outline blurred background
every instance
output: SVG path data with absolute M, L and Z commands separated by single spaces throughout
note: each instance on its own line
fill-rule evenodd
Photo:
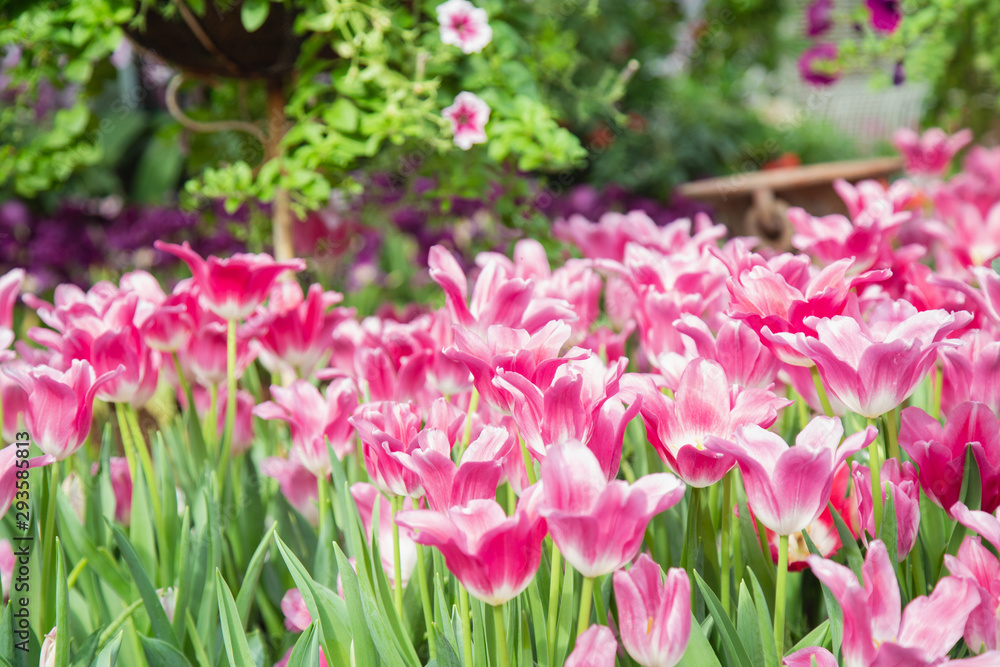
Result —
M 172 263 L 151 249 L 153 240 L 188 241 L 201 253 L 264 252 L 305 256 L 313 279 L 347 293 L 347 302 L 368 313 L 387 301 L 405 302 L 433 292 L 422 269 L 429 246 L 442 242 L 470 261 L 481 250 L 502 249 L 526 234 L 540 239 L 556 254 L 565 252 L 550 239 L 553 221 L 577 214 L 593 220 L 610 211 L 645 210 L 658 224 L 717 208 L 718 201 L 681 196 L 678 187 L 693 180 L 896 154 L 890 139 L 899 127 L 971 128 L 978 143 L 995 144 L 1000 42 L 989 34 L 1000 18 L 1000 4 L 966 0 L 905 2 L 894 0 L 630 0 L 474 0 L 486 12 L 493 37 L 480 51 L 468 53 L 441 40 L 438 0 L 345 3 L 338 0 L 69 0 L 69 2 L 0 2 L 0 273 L 18 265 L 29 270 L 28 290 L 41 293 L 64 281 L 87 285 L 135 267 L 170 272 Z M 457 149 L 441 113 L 461 91 L 473 91 L 492 109 L 485 144 Z M 275 221 L 287 221 L 287 239 L 280 240 Z

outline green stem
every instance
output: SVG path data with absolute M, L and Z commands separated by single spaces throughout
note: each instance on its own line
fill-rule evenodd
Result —
M 328 498 L 327 481 L 325 476 L 317 476 L 317 491 L 318 495 L 317 499 L 318 509 L 318 524 L 319 534 L 322 535 L 327 519 L 327 506 Z
M 464 667 L 473 667 L 471 619 L 469 597 L 467 589 L 459 583 L 460 622 L 462 629 L 463 655 L 464 663 Z
M 914 584 L 915 586 L 914 597 L 925 595 L 927 594 L 927 588 L 920 540 L 918 536 L 910 555 L 914 576 Z
M 875 534 L 878 535 L 881 527 L 883 508 L 882 490 L 880 476 L 881 462 L 879 440 L 877 436 L 869 446 L 869 462 L 873 510 L 875 527 Z M 868 418 L 868 425 L 874 427 L 876 420 L 872 418 Z
M 503 604 L 493 606 L 495 635 L 498 654 L 498 659 L 499 667 L 509 667 L 510 663 L 508 654 L 506 632 L 503 611 Z
M 784 649 L 783 649 L 785 630 L 786 587 L 788 556 L 788 535 L 782 535 L 779 539 L 777 580 L 776 587 L 774 630 L 774 638 L 779 665 L 782 663 Z
M 210 388 L 210 403 L 208 413 L 206 414 L 205 423 L 203 427 L 203 434 L 209 450 L 214 454 L 216 453 L 217 437 L 217 423 L 218 395 L 218 385 L 213 383 Z
M 586 630 L 589 625 L 591 604 L 593 595 L 594 582 L 594 578 L 590 577 L 584 577 L 581 590 L 580 611 L 578 620 L 576 637 L 580 636 Z
M 512 516 L 516 513 L 517 497 L 512 485 L 509 481 L 506 485 L 507 507 L 507 512 L 508 516 Z
M 459 447 L 456 448 L 456 462 L 460 462 L 465 450 L 469 445 L 471 440 L 472 421 L 472 417 L 478 409 L 479 395 L 477 390 L 473 387 L 470 399 L 463 435 Z
M 732 538 L 733 550 L 734 570 L 736 586 L 738 587 L 743 578 L 744 570 L 742 554 L 741 531 L 741 526 L 739 518 L 735 512 L 730 511 L 729 516 L 732 526 Z M 732 498 L 734 502 L 738 497 L 738 485 L 740 481 L 738 468 L 734 467 L 729 474 L 729 483 L 732 488 Z
M 941 412 L 941 404 L 943 389 L 943 373 L 936 365 L 932 369 L 934 375 L 933 396 L 933 415 L 935 419 L 939 419 Z
M 394 601 L 397 613 L 402 620 L 403 604 L 403 593 L 402 576 L 400 552 L 400 542 L 399 527 L 396 521 L 396 514 L 402 507 L 402 497 L 394 496 L 391 502 L 392 511 L 394 570 Z
M 129 425 L 124 404 L 116 403 L 115 408 L 122 444 L 130 475 L 130 479 L 135 482 L 137 473 L 135 448 L 131 429 Z
M 178 356 L 176 352 L 171 352 L 171 355 L 178 381 L 187 400 L 188 409 L 194 411 L 194 407 L 193 394 L 190 385 L 187 381 L 183 373 Z
M 897 434 L 896 414 L 894 410 L 884 414 L 882 418 L 885 424 L 885 433 L 889 456 L 895 459 L 902 464 L 902 460 L 899 448 Z
M 553 540 L 552 547 L 549 598 L 547 612 L 547 642 L 548 664 L 554 665 L 556 631 L 557 627 L 560 586 L 562 575 L 562 560 L 561 553 Z
M 720 517 L 721 527 L 721 601 L 723 608 L 728 615 L 732 616 L 730 584 L 730 534 L 732 510 L 732 502 L 731 498 L 732 486 L 728 477 L 723 479 L 722 513 Z
M 152 460 L 134 408 L 128 404 L 125 414 L 132 432 L 133 442 L 145 475 L 147 482 L 154 519 L 159 535 L 159 540 L 167 540 L 166 524 L 157 482 L 154 472 Z M 166 577 L 167 560 L 162 552 L 159 559 L 162 573 Z M 161 542 L 160 549 L 166 548 Z
M 423 545 L 417 544 L 417 565 L 419 586 L 429 649 L 429 654 L 432 661 L 436 659 L 436 651 L 435 632 L 433 622 L 433 611 L 426 570 L 426 564 Z
M 534 485 L 537 481 L 532 457 L 523 439 L 519 436 L 520 449 L 525 467 L 529 485 Z
M 143 600 L 139 599 L 128 606 L 101 634 L 98 639 L 97 648 L 98 650 L 106 644 L 118 630 L 131 616 L 134 611 L 143 605 Z
M 56 515 L 57 493 L 56 469 L 58 464 L 46 467 L 45 472 L 45 478 L 47 482 L 47 504 L 44 522 L 44 531 L 41 536 L 43 552 L 42 563 L 42 581 L 52 581 L 54 550 L 56 539 Z M 54 625 L 54 610 L 49 609 L 49 591 L 43 589 L 41 597 L 40 616 L 41 625 L 46 631 Z M 53 586 L 49 589 L 54 593 L 55 587 Z
M 225 421 L 221 451 L 218 463 L 218 473 L 222 481 L 220 488 L 224 487 L 231 451 L 233 430 L 235 421 L 237 384 L 236 371 L 237 343 L 237 320 L 229 320 L 227 335 L 227 400 Z
M 825 415 L 832 418 L 834 415 L 828 396 L 825 390 L 824 385 L 817 366 L 813 365 L 810 369 L 811 375 L 819 397 L 819 399 Z

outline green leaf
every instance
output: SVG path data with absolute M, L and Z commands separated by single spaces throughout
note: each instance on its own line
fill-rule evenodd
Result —
M 318 667 L 319 641 L 319 636 L 316 626 L 317 625 L 314 621 L 301 635 L 294 645 L 286 667 Z
M 230 590 L 223 578 L 221 573 L 217 568 L 216 573 L 216 590 L 222 624 L 223 637 L 227 655 L 231 665 L 242 667 L 254 664 L 244 629 L 244 624 L 240 617 Z
M 245 629 L 260 574 L 263 567 L 270 543 L 277 526 L 276 522 L 266 533 L 255 551 L 248 566 L 239 592 L 236 599 L 236 605 L 240 618 L 244 619 L 243 625 Z
M 377 633 L 368 629 L 370 620 L 375 621 L 372 616 L 377 615 L 377 609 L 373 609 L 371 614 L 367 614 L 362 601 L 360 586 L 357 575 L 338 544 L 333 542 L 334 549 L 348 611 L 352 634 L 354 638 L 354 651 L 356 662 L 363 665 L 375 664 L 375 647 L 372 642 L 372 635 Z M 393 650 L 391 656 L 385 656 L 385 650 L 379 650 L 391 665 L 393 657 L 398 664 L 404 664 Z
M 249 32 L 254 32 L 260 28 L 267 19 L 270 7 L 270 0 L 245 0 L 241 8 L 241 20 L 244 28 Z
M 88 560 L 88 568 L 92 569 L 123 601 L 128 601 L 130 596 L 129 585 L 123 573 L 113 558 L 105 550 L 97 548 L 83 529 L 76 517 L 65 494 L 57 494 L 57 502 L 60 519 L 59 525 L 60 535 L 66 538 L 68 546 L 82 554 Z
M 62 549 L 59 538 L 55 538 L 56 563 L 56 628 L 62 628 L 64 632 L 69 628 L 68 617 L 68 590 Z M 69 667 L 69 642 L 64 635 L 62 640 L 56 642 L 55 667 Z
M 740 581 L 737 623 L 737 632 L 740 639 L 750 656 L 753 665 L 776 664 L 776 654 L 772 649 L 770 662 L 765 657 L 765 651 L 761 639 L 761 625 L 758 621 L 756 608 L 745 583 Z
M 841 516 L 836 510 L 831 503 L 828 506 L 838 532 L 843 549 L 846 554 L 848 564 L 860 582 L 862 579 L 862 573 L 863 558 L 856 539 L 853 535 Z
M 359 112 L 357 107 L 347 97 L 338 97 L 336 101 L 331 105 L 327 109 L 324 113 L 324 118 L 331 127 L 342 132 L 356 132 L 359 121 Z
M 790 652 L 794 652 L 810 646 L 815 646 L 829 648 L 831 647 L 830 638 L 830 631 L 831 625 L 829 620 L 826 620 L 809 633 L 792 648 Z M 839 653 L 839 647 L 832 652 Z
M 538 579 L 536 576 L 532 581 L 527 590 L 527 596 L 533 627 L 539 664 L 543 667 L 548 667 L 547 634 L 547 617 L 543 610 L 540 593 L 538 589 Z
M 890 561 L 897 568 L 898 540 L 898 534 L 896 510 L 894 503 L 894 495 L 891 489 L 886 494 L 882 517 L 882 524 L 879 530 L 879 539 L 885 544 Z
M 141 596 L 152 626 L 153 631 L 157 638 L 175 649 L 179 648 L 176 635 L 168 619 L 154 587 L 142 565 L 134 548 L 122 531 L 108 520 L 122 557 L 131 572 L 133 580 Z
M 696 570 L 694 574 L 699 589 L 718 628 L 727 652 L 735 664 L 744 667 L 754 667 L 732 623 L 715 594 Z
M 711 646 L 701 626 L 692 614 L 690 636 L 687 647 L 677 667 L 722 667 L 721 663 Z
M 832 644 L 835 648 L 835 652 L 839 652 L 843 634 L 843 620 L 842 611 L 838 603 L 829 589 L 824 585 L 822 589 L 826 608 L 829 615 L 829 620 L 831 631 Z M 822 556 L 814 543 L 805 530 L 802 534 L 809 549 L 813 555 Z
M 159 639 L 139 635 L 139 639 L 141 643 L 148 667 L 191 667 L 190 663 L 184 655 L 170 644 Z
M 91 667 L 115 667 L 124 631 L 120 631 L 100 652 L 92 663 Z
M 773 635 L 773 622 L 765 595 L 755 575 L 751 569 L 749 573 L 753 591 L 754 603 L 757 611 L 758 633 L 761 640 L 765 667 L 777 667 L 776 648 Z

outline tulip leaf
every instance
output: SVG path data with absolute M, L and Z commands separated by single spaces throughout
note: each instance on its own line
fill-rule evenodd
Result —
M 677 667 L 722 667 L 720 660 L 712 648 L 701 625 L 692 614 L 691 623 L 691 629 L 688 644 Z
M 830 620 L 826 620 L 801 639 L 790 651 L 790 653 L 809 647 L 818 647 L 831 648 L 831 631 L 832 625 Z M 839 646 L 833 649 L 834 654 L 839 653 Z
M 90 667 L 115 667 L 121 644 L 124 631 L 119 631 L 117 635 L 110 641 L 104 647 L 96 657 Z
M 575 573 L 572 567 L 566 566 L 564 574 L 561 596 L 558 611 L 555 654 L 553 665 L 562 665 L 569 652 L 571 640 L 574 636 L 576 617 L 575 613 L 578 609 L 578 605 L 574 604 L 574 595 Z
M 489 664 L 486 651 L 486 630 L 484 608 L 484 603 L 474 598 L 470 598 L 470 611 L 472 618 L 473 654 L 473 665 L 485 665 Z
M 453 604 L 449 604 L 445 595 L 441 578 L 441 572 L 435 570 L 435 613 L 436 619 L 440 618 L 437 635 L 438 641 L 438 652 L 441 653 L 440 644 L 445 641 L 452 646 L 453 650 L 457 653 L 458 649 L 458 637 L 455 631 L 455 626 L 453 622 L 455 608 Z
M 765 554 L 762 548 L 757 527 L 750 514 L 744 489 L 741 484 L 737 484 L 740 530 L 741 539 L 743 547 L 743 554 L 747 556 L 747 564 L 761 583 L 765 590 L 769 592 L 769 603 L 773 605 L 773 592 L 775 588 L 775 576 L 774 567 L 769 554 Z
M 278 524 L 273 524 L 271 528 L 267 531 L 257 547 L 246 570 L 239 592 L 236 598 L 236 607 L 243 621 L 244 629 L 249 617 L 252 603 L 259 579 L 271 541 Z
M 848 565 L 860 582 L 862 579 L 862 572 L 863 558 L 855 537 L 841 516 L 836 510 L 830 502 L 828 507 L 835 525 L 844 551 L 846 555 Z
M 190 667 L 190 663 L 182 653 L 168 643 L 159 639 L 139 635 L 139 637 L 148 667 Z
M 408 634 L 403 627 L 403 620 L 397 612 L 392 597 L 385 572 L 382 565 L 382 559 L 378 540 L 372 540 L 369 551 L 365 541 L 361 542 L 361 553 L 366 555 L 366 559 L 370 562 L 370 569 L 372 585 L 372 603 L 375 609 L 381 610 L 380 617 L 388 620 L 392 636 L 396 641 L 396 645 L 400 655 L 407 663 L 413 666 L 419 666 L 420 662 Z M 380 503 L 374 503 L 371 521 L 373 526 L 378 526 Z M 404 610 L 406 609 L 405 600 L 413 600 L 412 593 L 404 597 Z M 360 517 L 357 524 L 360 531 Z
M 55 537 L 56 565 L 56 628 L 62 629 L 64 634 L 56 643 L 54 667 L 69 667 L 69 643 L 67 629 L 69 628 L 68 617 L 68 589 L 64 561 L 63 552 L 59 538 Z
M 773 648 L 770 654 L 770 661 L 765 657 L 766 651 L 762 644 L 760 623 L 758 623 L 757 610 L 744 581 L 740 582 L 739 593 L 737 624 L 737 632 L 740 639 L 749 654 L 753 665 L 776 665 L 776 654 Z
M 177 638 L 155 590 L 135 550 L 123 532 L 109 521 L 108 523 L 112 530 L 120 552 L 130 571 L 134 582 L 139 592 L 156 637 L 174 648 L 179 648 Z
M 885 491 L 885 497 L 882 515 L 882 523 L 879 530 L 879 539 L 885 544 L 890 561 L 897 570 L 897 580 L 903 581 L 899 576 L 897 559 L 898 551 L 898 538 L 897 517 L 894 500 L 894 495 L 890 487 Z
M 144 569 L 151 577 L 155 578 L 157 566 L 156 544 L 152 520 L 152 513 L 147 495 L 148 485 L 142 467 L 137 465 L 133 482 L 131 516 L 128 528 L 129 539 Z
M 216 569 L 216 591 L 226 653 L 232 665 L 250 665 L 254 664 L 244 629 L 244 625 L 238 611 L 230 590 L 223 578 L 220 570 Z
M 357 575 L 338 544 L 333 542 L 333 547 L 343 588 L 354 644 L 354 652 L 356 663 L 366 665 L 375 663 L 375 647 L 372 642 L 373 634 L 381 640 L 380 634 L 388 634 L 388 630 L 379 622 L 384 621 L 374 608 L 370 614 L 366 613 L 362 599 L 359 581 Z M 394 657 L 396 664 L 403 664 L 393 650 L 392 657 L 386 659 L 391 665 Z M 370 624 L 380 626 L 369 631 Z M 392 645 L 386 642 L 388 649 Z
M 842 611 L 838 603 L 829 589 L 824 585 L 822 588 L 825 606 L 829 615 L 829 620 L 832 636 L 832 641 L 835 648 L 835 652 L 839 652 L 842 640 L 843 626 L 843 620 Z M 805 530 L 802 534 L 810 552 L 814 555 L 822 557 L 822 555 Z
M 754 667 L 732 623 L 715 594 L 696 570 L 694 575 L 699 589 L 709 609 L 709 612 L 714 620 L 722 638 L 726 650 L 733 662 L 744 667 Z
M 119 566 L 107 551 L 98 549 L 77 520 L 69 501 L 64 494 L 58 494 L 57 502 L 60 519 L 59 527 L 60 535 L 65 537 L 67 541 L 67 547 L 71 547 L 71 551 L 77 551 L 87 559 L 88 565 L 124 602 L 130 598 L 129 586 Z
M 767 601 L 760 584 L 752 570 L 749 571 L 753 594 L 754 602 L 757 612 L 758 633 L 761 640 L 765 667 L 776 667 L 777 663 L 776 654 L 776 648 L 773 635 L 773 623 Z
M 532 580 L 527 589 L 527 597 L 533 628 L 539 664 L 543 667 L 549 667 L 548 662 L 547 626 L 546 622 L 547 618 L 544 612 L 539 591 L 537 577 Z
M 308 626 L 296 642 L 289 657 L 286 667 L 318 667 L 319 663 L 319 636 L 317 632 L 316 623 L 314 622 Z
M 212 667 L 195 623 L 188 610 L 185 614 L 185 623 L 196 658 L 200 667 Z M 178 612 L 175 609 L 175 614 Z

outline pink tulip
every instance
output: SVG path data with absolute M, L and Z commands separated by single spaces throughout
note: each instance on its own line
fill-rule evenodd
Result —
M 390 502 L 373 485 L 359 482 L 352 485 L 350 489 L 352 497 L 357 505 L 368 540 L 377 539 L 380 548 L 381 564 L 391 587 L 395 588 L 394 574 L 395 562 L 393 540 L 393 516 Z M 401 529 L 399 533 L 400 539 L 400 561 L 402 585 L 405 588 L 416 566 L 417 560 L 416 544 L 410 531 Z M 379 508 L 379 524 L 376 528 L 373 524 L 374 506 L 377 501 Z M 408 510 L 413 508 L 412 501 L 407 498 L 404 502 L 404 509 Z
M 182 368 L 187 369 L 197 382 L 206 387 L 218 386 L 227 380 L 227 325 L 220 321 L 209 320 L 200 324 L 190 337 L 186 346 L 180 350 L 178 354 Z M 257 330 L 246 324 L 237 328 L 236 361 L 235 374 L 237 378 L 241 377 L 243 372 L 256 357 L 257 351 L 251 344 Z
M 819 554 L 826 558 L 832 557 L 842 546 L 833 518 L 829 508 L 825 508 L 817 519 L 811 522 L 807 527 L 788 536 L 787 553 L 788 572 L 802 571 L 808 567 L 808 557 L 813 553 L 806 542 L 804 535 L 808 535 Z M 772 562 L 778 562 L 781 541 L 778 533 L 765 527 L 766 540 L 771 554 Z
M 443 43 L 458 46 L 465 54 L 478 53 L 492 40 L 492 30 L 488 22 L 488 18 L 485 10 L 477 8 L 467 0 L 448 0 L 442 4 L 437 6 L 436 11 L 440 27 L 440 35 Z
M 667 465 L 689 485 L 701 488 L 709 486 L 722 478 L 734 464 L 733 458 L 727 454 L 706 449 L 706 441 L 710 436 L 727 440 L 742 426 L 750 424 L 768 427 L 777 419 L 777 411 L 791 402 L 777 397 L 767 389 L 740 389 L 729 386 L 723 367 L 716 362 L 699 358 L 690 362 L 685 369 L 672 399 L 665 396 L 647 379 L 627 379 L 643 397 L 641 412 L 650 442 Z
M 514 598 L 527 588 L 539 567 L 542 554 L 542 541 L 546 533 L 546 523 L 538 512 L 539 488 L 531 487 L 522 494 L 513 517 L 507 517 L 499 504 L 492 500 L 473 500 L 467 506 L 454 508 L 440 513 L 429 510 L 416 510 L 397 513 L 397 524 L 415 532 L 414 540 L 420 544 L 437 547 L 444 556 L 446 565 L 473 597 L 491 605 L 500 605 Z
M 187 241 L 182 245 L 171 244 L 156 240 L 154 248 L 175 255 L 187 263 L 198 286 L 210 309 L 217 315 L 227 320 L 242 320 L 251 314 L 255 308 L 264 301 L 276 279 L 286 271 L 303 271 L 306 263 L 300 258 L 278 263 L 269 255 L 239 253 L 225 259 L 210 256 L 207 261 L 191 249 Z
M 690 582 L 684 569 L 670 568 L 664 584 L 660 566 L 643 553 L 628 571 L 617 571 L 612 578 L 618 609 L 618 621 L 621 642 L 631 658 L 642 667 L 671 667 L 680 661 L 686 649 L 691 629 L 691 601 Z
M 298 460 L 297 453 L 293 450 L 288 459 L 277 457 L 268 457 L 261 462 L 260 469 L 262 474 L 278 480 L 282 494 L 289 503 L 313 525 L 317 525 L 319 516 L 316 501 L 318 497 L 318 481 L 314 473 L 306 467 Z
M 553 226 L 556 237 L 580 249 L 584 256 L 591 259 L 609 259 L 619 262 L 624 260 L 626 247 L 631 243 L 656 250 L 663 254 L 695 252 L 712 245 L 728 233 L 724 225 L 714 225 L 709 217 L 703 214 L 696 215 L 693 222 L 688 218 L 678 219 L 661 226 L 642 210 L 636 210 L 625 213 L 611 211 L 602 215 L 597 222 L 592 222 L 580 215 L 573 215 L 567 220 L 557 220 Z
M 352 428 L 349 419 L 357 404 L 357 392 L 352 380 L 344 378 L 330 382 L 323 394 L 307 380 L 296 380 L 288 389 L 272 384 L 271 393 L 274 400 L 260 404 L 253 409 L 253 414 L 263 419 L 278 419 L 290 424 L 293 447 L 298 453 L 299 460 L 318 477 L 324 477 L 332 470 L 327 448 L 328 442 L 340 460 L 354 449 Z
M 0 438 L 5 442 L 11 442 L 16 440 L 16 434 L 19 429 L 19 415 L 27 411 L 28 405 L 28 397 L 25 391 L 9 376 L 7 371 L 1 371 L 4 366 L 14 370 L 24 363 L 20 361 L 15 361 L 0 365 L 0 404 L 3 408 L 3 418 L 0 424 Z
M 249 449 L 254 439 L 254 426 L 253 421 L 255 402 L 253 395 L 247 390 L 239 389 L 237 393 L 237 405 L 232 435 L 232 451 L 234 455 L 242 453 Z M 224 431 L 226 421 L 228 397 L 228 392 L 223 391 L 218 394 L 216 410 L 216 432 L 217 442 L 221 442 Z M 199 385 L 192 389 L 197 414 L 204 415 L 209 411 L 211 403 L 211 396 L 208 390 Z M 179 399 L 182 407 L 187 408 L 186 397 L 183 392 L 179 392 Z
M 436 429 L 425 429 L 426 437 L 437 438 L 441 441 L 438 445 L 417 450 L 412 453 L 408 466 L 420 476 L 429 506 L 436 511 L 443 512 L 453 507 L 466 505 L 474 499 L 494 499 L 503 473 L 502 461 L 516 445 L 516 439 L 504 428 L 487 425 L 463 453 L 460 465 L 456 465 L 449 456 L 451 447 L 446 433 Z
M 855 308 L 851 314 L 823 319 L 812 317 L 805 319 L 805 325 L 815 328 L 816 338 L 804 334 L 776 333 L 772 338 L 788 345 L 815 362 L 828 392 L 834 395 L 852 411 L 870 418 L 876 418 L 894 409 L 912 393 L 934 363 L 939 347 L 954 344 L 943 339 L 947 333 L 962 326 L 972 318 L 965 312 L 950 314 L 943 311 L 926 311 L 919 313 L 908 301 L 884 301 L 876 306 L 868 322 L 864 322 Z
M 124 457 L 110 457 L 109 463 L 110 467 L 109 475 L 115 499 L 115 520 L 125 525 L 129 525 L 131 515 L 133 483 L 127 461 Z
M 1000 504 L 1000 430 L 996 416 L 984 403 L 966 402 L 953 408 L 944 427 L 935 419 L 915 406 L 902 411 L 899 444 L 913 460 L 918 469 L 921 486 L 930 500 L 948 511 L 958 501 L 962 486 L 967 448 L 971 447 L 979 469 L 982 492 L 982 509 L 993 512 Z
M 539 512 L 545 518 L 554 541 L 567 561 L 585 577 L 595 578 L 618 570 L 635 557 L 641 547 L 647 526 L 653 516 L 668 509 L 680 501 L 684 494 L 684 483 L 669 473 L 646 475 L 631 485 L 622 480 L 609 481 L 593 453 L 580 443 L 569 442 L 551 447 L 541 466 L 542 496 Z
M 197 312 L 197 296 L 189 291 L 176 292 L 165 299 L 143 322 L 142 331 L 145 343 L 150 347 L 161 352 L 176 352 L 182 348 L 194 330 L 194 320 L 192 312 Z
M 94 399 L 100 387 L 125 371 L 122 366 L 97 377 L 88 362 L 74 359 L 69 370 L 63 373 L 48 367 L 37 367 L 26 371 L 8 368 L 4 369 L 22 388 L 28 394 L 28 408 L 24 414 L 25 424 L 35 443 L 44 453 L 52 455 L 57 460 L 62 460 L 74 454 L 84 443 L 89 435 L 92 421 Z
M 919 487 L 916 470 L 911 463 L 905 461 L 902 465 L 894 458 L 889 458 L 882 464 L 880 476 L 882 487 L 882 501 L 884 505 L 887 496 L 885 486 L 889 485 L 893 498 L 897 529 L 897 561 L 902 562 L 916 544 L 920 522 Z M 858 494 L 858 509 L 868 535 L 875 537 L 876 533 L 872 496 L 870 469 L 855 462 L 852 467 L 852 473 Z
M 450 123 L 452 131 L 454 144 L 463 150 L 469 150 L 473 145 L 486 143 L 487 139 L 485 128 L 490 116 L 491 109 L 487 103 L 473 93 L 464 90 L 456 96 L 452 104 L 442 110 L 442 116 Z M 464 2 L 464 0 L 449 0 L 449 2 Z
M 296 587 L 288 590 L 282 598 L 280 605 L 282 612 L 285 617 L 284 623 L 287 630 L 291 632 L 301 632 L 308 628 L 312 623 L 312 619 L 301 592 Z
M 780 535 L 788 535 L 803 529 L 818 517 L 829 501 L 836 468 L 849 457 L 873 441 L 878 432 L 871 426 L 846 438 L 842 445 L 843 427 L 838 418 L 816 417 L 797 434 L 795 446 L 790 448 L 780 436 L 755 425 L 743 426 L 735 432 L 736 444 L 711 436 L 705 445 L 708 450 L 733 456 L 739 464 L 743 476 L 750 508 L 763 524 Z
M 43 467 L 52 463 L 57 459 L 51 455 L 45 455 L 28 460 L 28 467 L 18 467 L 18 462 L 24 459 L 18 456 L 19 451 L 18 444 L 14 443 L 0 449 L 0 517 L 4 516 L 12 505 L 17 492 L 18 470 Z M 20 451 L 27 453 L 27 447 L 21 447 Z
M 681 319 L 674 323 L 674 328 L 694 342 L 696 356 L 718 362 L 725 370 L 727 382 L 731 385 L 747 388 L 766 388 L 774 383 L 779 367 L 778 359 L 762 344 L 759 336 L 747 325 L 739 320 L 727 319 L 720 327 L 717 335 L 713 336 L 707 324 L 699 318 L 689 315 L 682 315 Z
M 15 335 L 13 331 L 13 310 L 26 274 L 24 269 L 12 269 L 0 277 L 0 362 L 6 361 L 13 358 L 14 354 L 7 350 L 14 341 Z
M 821 647 L 807 647 L 796 652 L 784 658 L 783 665 L 786 667 L 839 667 L 835 656 L 826 649 Z
M 433 449 L 445 456 L 450 456 L 451 444 L 427 431 L 420 431 L 421 417 L 413 403 L 385 402 L 363 408 L 359 413 L 348 420 L 355 428 L 362 445 L 362 454 L 370 480 L 379 490 L 390 495 L 419 498 L 424 492 L 420 476 L 414 472 L 411 457 L 418 450 Z
M 888 667 L 892 665 L 938 665 L 961 637 L 970 613 L 979 604 L 979 595 L 974 586 L 964 579 L 949 577 L 941 578 L 931 596 L 918 596 L 900 613 L 900 592 L 893 567 L 884 544 L 877 539 L 870 543 L 863 567 L 864 585 L 860 583 L 851 570 L 844 566 L 815 556 L 808 558 L 811 570 L 836 598 L 843 611 L 843 636 L 842 651 L 844 667 Z
M 6 539 L 0 539 L 0 600 L 5 605 L 8 603 L 16 561 L 12 546 L 10 541 Z
M 577 637 L 573 652 L 566 659 L 563 667 L 614 667 L 618 644 L 611 629 L 605 626 L 595 624 Z
M 333 331 L 339 323 L 353 315 L 353 309 L 332 308 L 343 300 L 343 296 L 336 292 L 324 292 L 319 284 L 311 284 L 307 296 L 303 296 L 302 289 L 296 282 L 284 281 L 272 287 L 267 314 L 266 332 L 261 335 L 260 342 L 265 352 L 261 358 L 267 362 L 273 360 L 295 369 L 300 378 L 310 377 L 329 352 Z
M 974 585 L 980 596 L 980 603 L 970 614 L 964 632 L 964 640 L 972 653 L 980 653 L 985 650 L 996 650 L 1000 641 L 1000 562 L 992 552 L 982 544 L 979 537 L 967 536 L 959 548 L 957 556 L 945 554 L 944 563 L 951 575 L 965 579 Z
M 942 366 L 940 370 L 943 376 L 941 399 L 941 412 L 949 416 L 956 406 L 968 400 L 986 404 L 994 413 L 1000 413 L 1000 343 L 992 333 L 981 330 L 966 334 L 963 338 L 964 343 L 961 347 L 944 349 L 941 354 Z
M 955 155 L 973 140 L 972 132 L 966 128 L 950 136 L 939 128 L 930 128 L 920 135 L 910 128 L 901 128 L 894 133 L 893 142 L 904 158 L 906 171 L 913 174 L 939 176 L 945 173 Z
M 40 648 L 39 661 L 39 667 L 55 667 L 56 663 L 56 659 L 58 632 L 58 627 L 53 627 L 50 632 L 46 634 Z
M 487 334 L 488 329 L 494 325 L 525 330 L 530 336 L 555 320 L 573 321 L 576 317 L 570 305 L 564 300 L 535 295 L 535 281 L 514 277 L 508 265 L 487 257 L 472 290 L 471 299 L 468 294 L 468 279 L 455 258 L 443 246 L 435 246 L 430 249 L 428 260 L 431 278 L 444 289 L 448 309 L 454 324 L 473 331 L 480 336 Z

